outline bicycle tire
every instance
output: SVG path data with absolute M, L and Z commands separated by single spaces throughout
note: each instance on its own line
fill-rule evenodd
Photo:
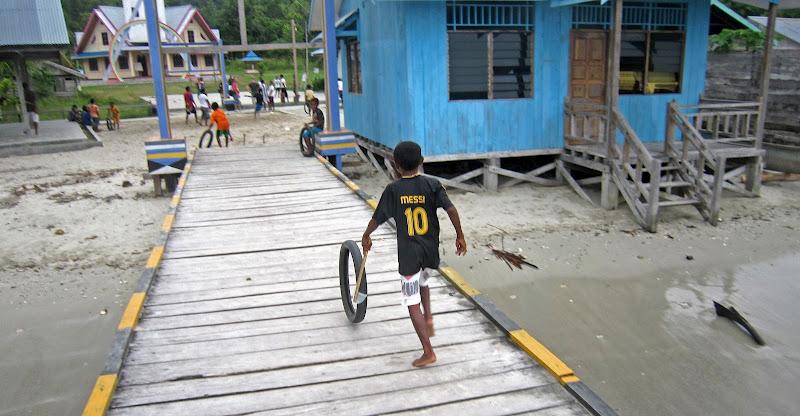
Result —
M 111 119 L 106 119 L 106 125 L 109 131 L 113 131 L 114 129 L 114 125 Z
M 308 115 L 312 114 L 311 113 L 310 105 L 306 104 L 304 106 L 304 112 Z
M 310 157 L 314 154 L 315 148 L 315 138 L 312 134 L 309 139 L 304 138 L 304 133 L 309 129 L 305 127 L 301 131 L 299 137 L 299 144 L 302 155 L 306 157 Z
M 366 314 L 367 304 L 367 274 L 365 270 L 362 282 L 360 292 L 365 298 L 363 302 L 355 305 L 352 302 L 352 296 L 350 290 L 349 272 L 350 258 L 352 258 L 353 267 L 357 274 L 362 262 L 361 250 L 353 240 L 347 240 L 340 247 L 339 266 L 340 289 L 344 311 L 348 319 L 352 323 L 358 323 L 364 320 Z
M 208 137 L 208 146 L 206 147 L 210 147 L 213 143 L 213 132 L 209 129 L 208 129 L 202 133 L 199 140 L 198 147 L 198 148 L 202 148 L 203 147 L 203 143 L 206 136 Z

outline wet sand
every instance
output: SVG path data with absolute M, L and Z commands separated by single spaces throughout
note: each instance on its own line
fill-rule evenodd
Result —
M 722 221 L 718 227 L 707 225 L 693 209 L 666 209 L 656 234 L 645 233 L 633 222 L 624 204 L 614 212 L 588 206 L 567 188 L 539 188 L 526 184 L 494 194 L 477 194 L 449 191 L 451 198 L 460 211 L 471 252 L 465 258 L 452 256 L 453 234 L 447 219 L 441 213 L 443 258 L 576 371 L 577 375 L 623 415 L 793 415 L 800 404 L 795 388 L 800 376 L 800 323 L 798 319 L 800 291 L 800 224 L 796 223 L 800 205 L 800 183 L 778 182 L 763 185 L 762 198 L 752 199 L 730 196 L 723 201 Z M 753 324 L 768 344 L 759 348 L 746 333 L 726 319 L 716 317 L 711 300 L 734 306 Z M 488 252 L 487 243 L 526 255 L 539 269 L 511 270 Z M 387 180 L 360 164 L 346 167 L 368 193 L 379 195 Z
M 105 146 L 78 152 L 3 158 L 0 173 L 0 232 L 4 236 L 0 251 L 0 402 L 0 415 L 79 415 L 109 352 L 119 318 L 142 271 L 153 242 L 159 234 L 162 219 L 168 208 L 169 197 L 154 198 L 151 182 L 144 183 L 141 175 L 147 171 L 142 142 L 158 136 L 156 119 L 124 120 L 121 131 L 99 133 Z M 292 141 L 305 118 L 282 113 L 264 114 L 254 121 L 252 112 L 231 115 L 232 132 L 240 141 L 246 135 L 249 143 Z M 204 128 L 192 123 L 186 125 L 181 117 L 172 117 L 173 137 L 187 137 L 193 145 Z

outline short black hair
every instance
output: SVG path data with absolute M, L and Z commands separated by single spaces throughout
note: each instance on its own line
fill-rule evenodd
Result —
M 423 159 L 420 146 L 412 141 L 401 141 L 394 149 L 393 154 L 394 160 L 397 166 L 406 171 L 411 171 L 417 169 L 422 163 Z
M 219 105 L 215 102 L 214 101 L 211 105 L 211 107 L 213 110 L 217 110 L 219 107 Z
M 185 89 L 186 91 L 190 91 L 191 89 L 191 87 L 190 86 L 186 86 Z
M 311 103 L 316 104 L 318 105 L 319 103 L 319 99 L 315 97 L 311 100 Z

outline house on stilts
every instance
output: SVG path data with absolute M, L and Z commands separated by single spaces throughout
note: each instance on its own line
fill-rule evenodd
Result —
M 669 206 L 692 205 L 713 225 L 717 222 L 723 188 L 752 196 L 758 195 L 763 152 L 760 144 L 763 127 L 760 102 L 717 101 L 703 96 L 711 0 L 615 1 L 557 0 L 523 1 L 457 0 L 391 1 L 337 0 L 337 29 L 346 127 L 357 134 L 361 147 L 377 168 L 387 167 L 391 149 L 402 140 L 413 140 L 421 145 L 427 163 L 462 160 L 472 168 L 441 180 L 445 185 L 470 191 L 497 189 L 524 181 L 545 185 L 566 183 L 591 204 L 596 204 L 583 187 L 600 184 L 600 206 L 612 209 L 621 195 L 642 227 L 655 232 L 659 210 Z M 550 163 L 521 170 L 513 158 L 550 155 Z M 310 30 L 322 30 L 321 0 L 311 0 Z

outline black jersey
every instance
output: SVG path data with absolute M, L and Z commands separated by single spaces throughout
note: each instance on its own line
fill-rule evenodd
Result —
M 447 209 L 453 206 L 440 182 L 432 178 L 418 175 L 410 178 L 402 178 L 388 185 L 381 196 L 373 218 L 379 225 L 390 218 L 394 218 L 397 226 L 398 268 L 401 275 L 412 275 L 424 268 L 437 268 L 439 264 L 439 224 L 436 211 L 439 207 Z

